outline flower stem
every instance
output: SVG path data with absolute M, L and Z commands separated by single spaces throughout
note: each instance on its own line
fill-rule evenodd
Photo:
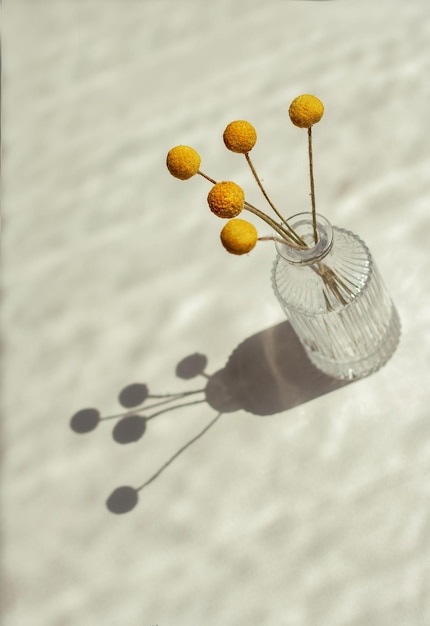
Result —
M 273 204 L 264 188 L 260 179 L 254 167 L 250 157 L 249 153 L 245 153 L 245 157 L 253 175 L 263 195 L 270 206 L 282 222 L 286 221 L 276 208 L 274 204 Z
M 308 129 L 308 145 L 309 167 L 310 179 L 311 197 L 312 209 L 313 231 L 315 245 L 318 240 L 317 228 L 316 223 L 316 211 L 315 192 L 313 170 L 313 162 L 312 139 L 312 125 Z
M 214 184 L 216 184 L 216 181 L 201 171 L 199 170 L 198 169 L 197 173 L 210 182 Z
M 307 247 L 306 242 L 296 234 L 282 217 L 281 218 L 286 228 L 284 228 L 266 214 L 249 203 L 245 201 L 244 208 L 253 213 L 269 225 L 282 237 L 284 241 L 291 245 L 298 247 Z M 216 184 L 217 181 L 213 179 L 198 169 L 198 174 L 213 184 Z
M 291 235 L 291 238 L 302 245 L 304 245 L 304 241 L 299 237 L 280 213 L 272 202 L 264 188 L 262 183 L 257 173 L 249 155 L 249 153 L 245 153 L 245 157 L 253 175 L 264 197 L 272 209 L 284 225 Z
M 286 243 L 285 238 L 281 237 L 273 236 L 260 236 L 262 237 L 258 237 L 258 241 L 272 241 L 284 244 Z M 301 249 L 302 247 L 295 244 L 291 242 L 288 242 L 288 245 L 296 249 Z
M 306 244 L 301 238 L 294 234 L 294 235 L 280 225 L 274 220 L 266 214 L 261 211 L 249 203 L 245 201 L 244 208 L 257 216 L 264 221 L 269 225 L 288 243 L 292 243 L 300 247 L 306 246 Z

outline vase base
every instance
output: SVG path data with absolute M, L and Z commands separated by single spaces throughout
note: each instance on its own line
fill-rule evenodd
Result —
M 386 333 L 376 349 L 369 354 L 356 360 L 341 361 L 328 358 L 315 351 L 305 346 L 306 353 L 311 361 L 319 370 L 332 377 L 341 380 L 353 380 L 363 378 L 377 371 L 389 360 L 396 350 L 400 339 L 401 327 L 399 316 L 395 307 L 393 305 L 391 317 Z

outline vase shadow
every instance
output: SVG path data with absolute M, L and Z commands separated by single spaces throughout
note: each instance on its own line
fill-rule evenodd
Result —
M 288 321 L 285 321 L 247 338 L 235 348 L 224 367 L 209 378 L 206 390 L 206 399 L 209 405 L 218 411 L 230 412 L 242 409 L 255 415 L 264 416 L 274 415 L 288 410 L 346 385 L 353 381 L 341 381 L 328 376 L 316 368 L 311 362 Z

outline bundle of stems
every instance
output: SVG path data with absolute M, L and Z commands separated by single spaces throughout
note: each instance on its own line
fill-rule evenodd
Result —
M 252 162 L 249 152 L 244 154 L 248 165 L 257 184 L 267 202 L 280 221 L 279 222 L 245 200 L 244 208 L 257 216 L 264 221 L 276 232 L 278 236 L 268 236 L 258 238 L 261 240 L 267 240 L 280 241 L 289 245 L 295 248 L 310 248 L 309 244 L 304 241 L 294 230 L 289 224 L 276 207 L 270 198 L 263 185 Z M 313 168 L 312 131 L 312 127 L 308 127 L 308 149 L 311 203 L 313 231 L 314 244 L 318 242 L 318 237 L 316 217 L 316 211 L 315 190 Z M 216 184 L 215 180 L 200 170 L 197 173 L 212 183 Z
M 278 241 L 297 249 L 308 249 L 312 247 L 296 232 L 278 210 L 267 193 L 247 151 L 244 156 L 258 186 L 267 202 L 280 221 L 274 219 L 248 202 L 244 202 L 244 208 L 266 222 L 278 235 L 259 237 L 259 240 L 267 240 Z M 346 305 L 353 296 L 353 291 L 336 274 L 332 269 L 322 262 L 309 266 L 321 277 L 328 289 L 332 292 L 342 305 Z M 312 223 L 314 246 L 318 241 L 318 235 L 316 213 L 315 189 L 313 169 L 312 127 L 308 127 L 308 150 L 311 204 Z M 217 182 L 199 170 L 200 174 L 211 182 Z M 324 293 L 327 308 L 331 310 L 332 306 Z

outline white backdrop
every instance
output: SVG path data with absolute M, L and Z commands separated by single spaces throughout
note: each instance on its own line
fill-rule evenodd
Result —
M 220 2 L 3 0 L 2 430 L 3 626 L 395 626 L 427 626 L 430 622 L 430 391 L 429 165 L 430 19 L 427 0 Z M 403 327 L 401 345 L 382 371 L 345 387 L 324 379 L 307 364 L 270 289 L 273 245 L 260 243 L 250 255 L 238 258 L 226 254 L 219 244 L 220 221 L 206 209 L 207 182 L 197 177 L 184 183 L 169 176 L 164 164 L 168 148 L 184 142 L 202 154 L 202 169 L 216 179 L 233 179 L 245 187 L 249 201 L 265 206 L 242 158 L 224 150 L 222 130 L 233 119 L 249 119 L 259 132 L 253 160 L 273 198 L 286 215 L 309 208 L 305 132 L 291 126 L 287 112 L 290 101 L 301 93 L 315 93 L 327 108 L 313 135 L 318 210 L 334 223 L 357 232 L 369 245 L 399 310 Z M 149 392 L 139 417 L 122 423 L 118 415 Z M 125 496 L 139 496 L 135 507 Z

